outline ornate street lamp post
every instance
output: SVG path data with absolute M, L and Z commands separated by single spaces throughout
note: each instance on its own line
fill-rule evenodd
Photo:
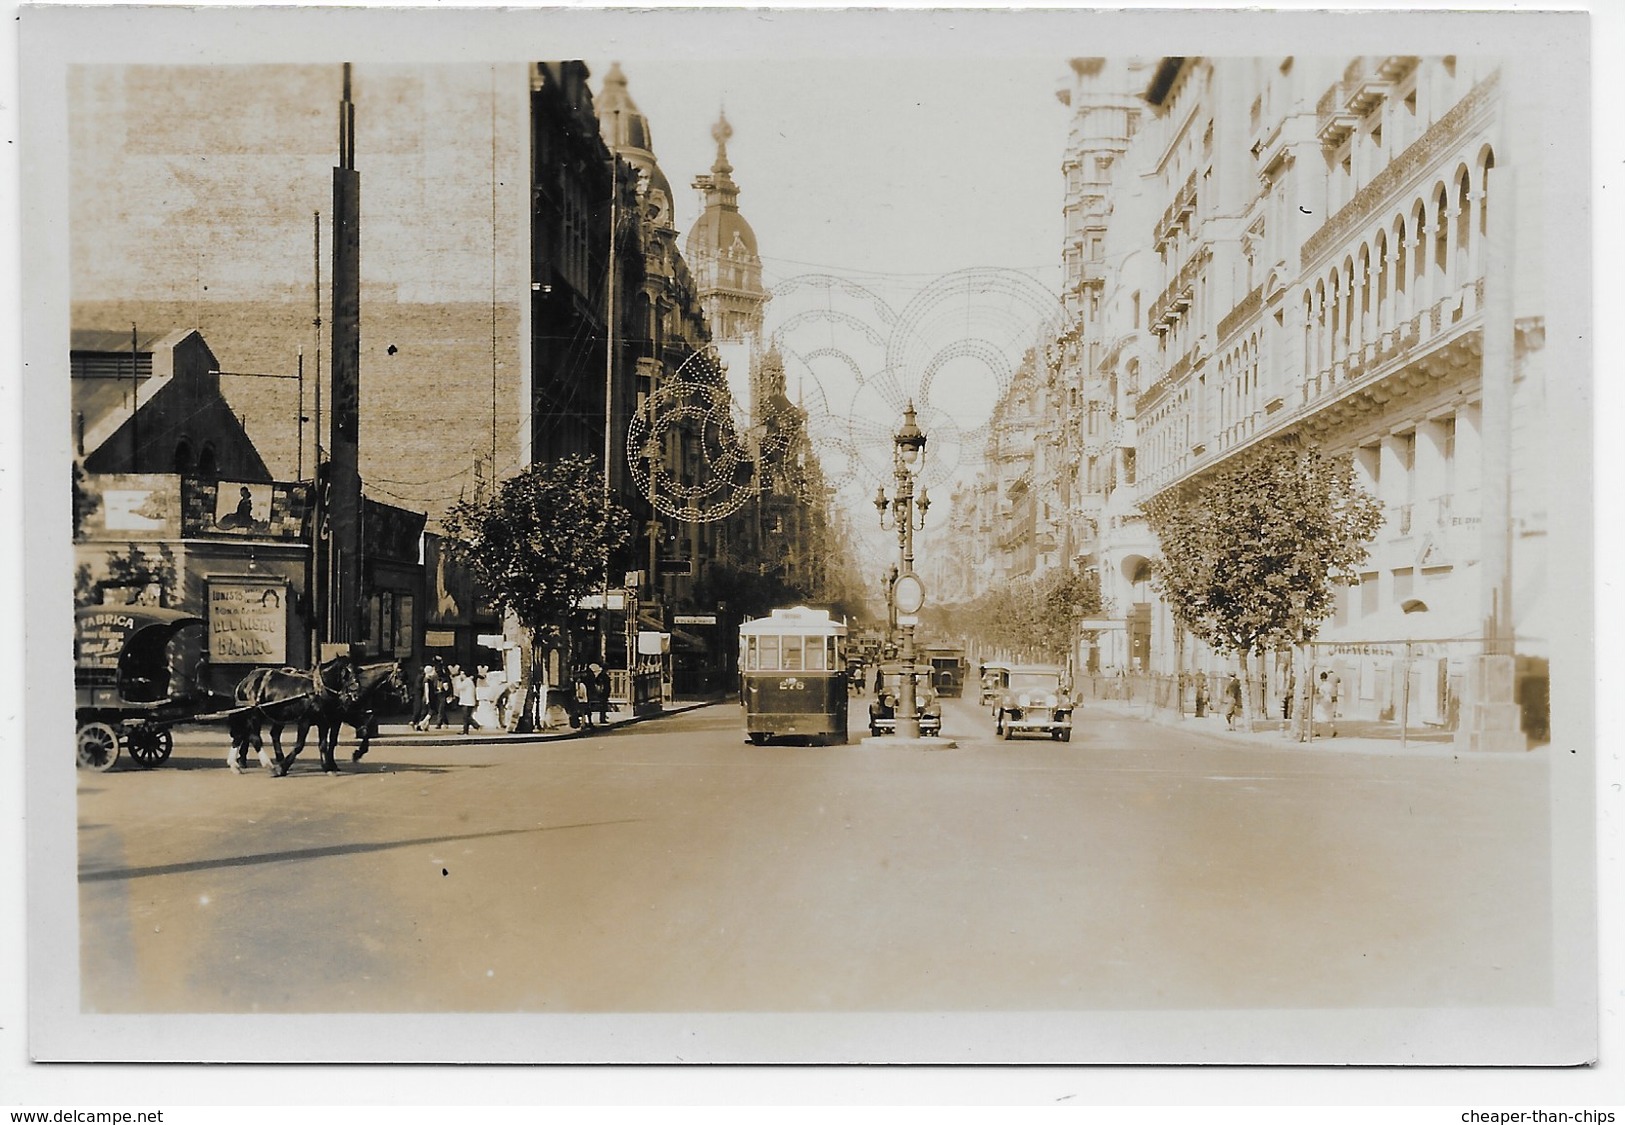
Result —
M 915 530 L 923 530 L 930 502 L 925 489 L 921 487 L 917 502 L 914 493 L 914 477 L 922 469 L 927 438 L 918 426 L 916 413 L 911 400 L 905 409 L 903 426 L 894 437 L 894 496 L 888 500 L 883 486 L 878 488 L 874 501 L 883 530 L 888 528 L 887 511 L 891 512 L 890 525 L 897 529 L 901 558 L 900 570 L 891 587 L 893 607 L 897 615 L 901 666 L 900 696 L 896 721 L 897 737 L 917 739 L 921 736 L 915 686 L 914 655 L 914 621 L 925 600 L 923 586 L 913 568 L 913 537 Z

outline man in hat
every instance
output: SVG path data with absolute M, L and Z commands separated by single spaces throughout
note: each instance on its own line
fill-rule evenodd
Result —
M 599 717 L 598 722 L 604 725 L 608 724 L 607 713 L 610 691 L 610 678 L 606 669 L 599 663 L 592 661 L 589 665 L 587 679 L 589 712 L 596 711 Z

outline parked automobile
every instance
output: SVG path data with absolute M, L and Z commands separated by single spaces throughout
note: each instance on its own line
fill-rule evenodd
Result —
M 903 672 L 900 663 L 885 663 L 880 666 L 881 684 L 876 696 L 869 704 L 869 728 L 872 735 L 878 736 L 885 733 L 894 733 L 896 729 L 896 714 L 899 703 Z M 932 685 L 932 670 L 928 665 L 916 664 L 914 668 L 915 698 L 921 733 L 925 735 L 937 735 L 941 733 L 942 709 L 940 700 Z
M 1070 696 L 1065 671 L 1058 666 L 1016 666 L 1008 669 L 1005 688 L 995 713 L 995 733 L 1007 740 L 1018 734 L 1045 733 L 1055 740 L 1070 741 L 1074 703 Z

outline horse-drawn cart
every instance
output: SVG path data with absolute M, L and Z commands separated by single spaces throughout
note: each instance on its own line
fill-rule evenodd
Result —
M 101 606 L 80 608 L 75 615 L 76 756 L 79 767 L 103 771 L 110 769 L 124 750 L 143 769 L 167 762 L 173 748 L 171 726 L 220 716 L 239 705 L 229 697 L 210 692 L 201 679 L 206 659 L 205 620 L 192 614 L 151 606 Z

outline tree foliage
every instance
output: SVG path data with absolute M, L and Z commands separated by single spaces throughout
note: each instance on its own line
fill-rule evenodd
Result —
M 969 636 L 984 648 L 1061 661 L 1070 651 L 1079 620 L 1099 615 L 1104 609 L 1096 573 L 1069 567 L 997 585 L 969 603 L 946 608 L 936 627 L 947 633 Z
M 1186 491 L 1158 496 L 1142 507 L 1162 549 L 1154 565 L 1153 582 L 1180 624 L 1219 651 L 1245 656 L 1269 646 L 1291 644 L 1309 638 L 1334 609 L 1333 587 L 1337 575 L 1355 572 L 1368 556 L 1368 546 L 1382 522 L 1381 505 L 1355 482 L 1350 461 L 1329 458 L 1316 447 L 1276 441 L 1203 477 Z
M 602 476 L 592 459 L 574 455 L 549 464 L 535 464 L 501 483 L 489 498 L 457 502 L 443 520 L 454 553 L 470 567 L 493 601 L 532 630 L 562 622 L 578 598 L 602 589 L 610 556 L 628 542 L 631 532 L 631 515 L 606 495 Z

